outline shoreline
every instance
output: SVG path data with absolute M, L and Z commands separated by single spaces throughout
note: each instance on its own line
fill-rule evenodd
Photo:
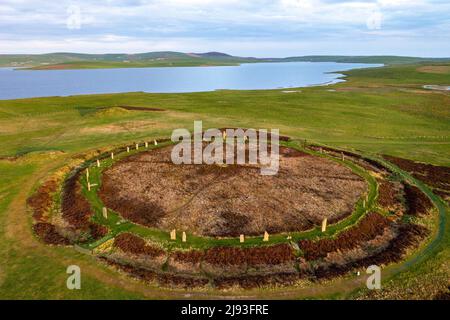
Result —
M 324 79 L 324 82 L 300 85 L 292 85 L 262 88 L 238 89 L 240 88 L 217 88 L 204 90 L 182 91 L 169 91 L 151 92 L 143 90 L 118 91 L 110 92 L 79 93 L 63 95 L 59 94 L 52 94 L 40 96 L 14 97 L 4 99 L 0 97 L 0 101 L 46 98 L 51 97 L 60 97 L 81 96 L 94 95 L 117 94 L 123 94 L 135 92 L 140 92 L 152 94 L 179 94 L 200 93 L 226 91 L 269 91 L 298 89 L 333 85 L 334 84 L 345 82 L 347 76 L 344 72 L 357 69 L 366 69 L 383 67 L 386 65 L 374 64 L 364 64 L 364 66 L 360 66 L 350 67 L 346 70 L 332 71 L 327 71 L 321 72 L 322 76 L 327 77 L 327 75 L 335 75 L 335 78 L 331 80 Z M 295 63 L 293 64 L 304 63 L 311 64 L 318 63 L 322 64 L 323 62 L 267 62 L 271 64 L 276 63 Z M 20 71 L 59 71 L 64 72 L 75 71 L 77 70 L 25 70 L 21 69 Z M 216 67 L 239 67 L 245 65 L 252 65 L 255 63 L 246 63 L 235 66 L 213 66 Z M 113 70 L 111 69 L 76 69 L 78 70 L 96 72 L 92 70 Z M 9 67 L 2 67 L 0 70 L 16 71 L 16 69 Z M 331 63 L 339 65 L 344 63 L 336 62 L 326 62 L 327 63 Z M 147 69 L 145 68 L 119 68 L 122 69 Z M 345 63 L 345 64 L 350 65 L 354 64 L 361 65 L 360 63 Z M 184 66 L 182 67 L 170 67 L 171 68 L 188 68 Z M 156 69 L 160 67 L 151 67 L 150 69 Z M 191 68 L 199 68 L 197 67 L 188 67 Z M 165 69 L 169 67 L 162 67 Z

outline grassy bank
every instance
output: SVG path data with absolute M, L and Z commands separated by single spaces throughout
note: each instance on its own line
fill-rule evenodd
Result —
M 297 92 L 285 93 L 281 90 L 239 91 L 221 91 L 202 93 L 168 94 L 135 93 L 46 98 L 0 101 L 0 298 L 120 298 L 143 297 L 170 298 L 183 293 L 144 286 L 113 272 L 92 258 L 81 254 L 70 248 L 57 248 L 41 245 L 31 232 L 31 220 L 26 208 L 26 199 L 37 185 L 48 173 L 65 164 L 77 154 L 107 146 L 131 144 L 136 141 L 168 136 L 175 127 L 192 129 L 194 120 L 203 120 L 204 127 L 280 128 L 281 134 L 346 149 L 358 149 L 366 153 L 387 154 L 440 165 L 450 165 L 450 93 L 423 89 L 424 84 L 450 84 L 449 74 L 418 71 L 421 65 L 404 65 L 347 71 L 348 82 L 326 87 L 299 88 Z M 438 252 L 421 264 L 421 274 L 440 275 L 446 267 L 442 260 L 449 255 L 449 246 L 440 246 Z M 65 288 L 66 269 L 69 264 L 78 264 L 82 269 L 83 282 L 81 291 L 73 292 Z M 123 105 L 164 109 L 164 111 L 133 111 L 118 107 Z M 292 292 L 291 297 L 305 297 L 301 292 Z M 333 294 L 330 290 L 321 293 L 321 297 Z M 448 244 L 448 225 L 445 232 Z M 249 292 L 250 297 L 260 293 Z

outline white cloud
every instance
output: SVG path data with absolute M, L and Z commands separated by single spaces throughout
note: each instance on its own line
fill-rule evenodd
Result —
M 276 50 L 266 47 L 267 43 L 276 43 L 284 45 L 277 48 L 280 52 L 302 47 L 302 43 L 342 42 L 347 41 L 357 47 L 357 41 L 384 40 L 386 44 L 392 45 L 392 38 L 402 35 L 403 43 L 414 42 L 420 39 L 425 42 L 450 40 L 446 28 L 450 19 L 450 3 L 444 1 L 410 0 L 272 0 L 108 0 L 104 1 L 72 0 L 51 1 L 37 0 L 1 0 L 0 9 L 0 52 L 61 51 L 125 51 L 179 50 L 201 48 L 218 51 L 218 47 L 236 51 L 246 45 L 245 39 L 252 38 L 252 45 L 258 42 L 264 50 Z M 67 27 L 71 13 L 67 11 L 70 5 L 79 6 L 81 13 L 80 19 L 70 20 L 70 31 Z M 220 43 L 230 43 L 230 46 L 221 46 Z M 442 55 L 450 55 L 450 52 L 443 52 Z
M 372 13 L 367 19 L 366 24 L 368 29 L 371 30 L 377 30 L 381 29 L 382 20 L 383 16 L 381 12 L 377 10 L 373 12 Z

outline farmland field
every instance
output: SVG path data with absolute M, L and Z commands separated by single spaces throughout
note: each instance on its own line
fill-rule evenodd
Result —
M 346 71 L 347 81 L 339 84 L 290 90 L 222 91 L 199 93 L 165 94 L 133 93 L 42 98 L 0 101 L 0 298 L 62 299 L 131 298 L 195 298 L 216 298 L 220 296 L 234 296 L 254 298 L 420 298 L 431 299 L 448 293 L 450 250 L 448 211 L 450 151 L 450 91 L 425 89 L 424 85 L 449 85 L 448 64 L 428 64 L 422 63 Z M 315 274 L 320 281 L 292 280 L 291 274 L 301 269 L 292 269 L 290 263 L 298 258 L 285 243 L 275 236 L 268 248 L 275 258 L 264 263 L 278 266 L 283 273 L 278 282 L 287 285 L 275 288 L 269 280 L 265 288 L 235 286 L 230 279 L 215 278 L 211 287 L 202 279 L 187 288 L 172 279 L 159 279 L 158 283 L 147 281 L 147 274 L 122 263 L 131 254 L 146 252 L 156 267 L 183 270 L 188 262 L 202 261 L 212 275 L 225 265 L 230 275 L 239 267 L 222 257 L 236 255 L 248 266 L 256 269 L 264 255 L 250 238 L 248 246 L 208 246 L 202 237 L 195 238 L 187 251 L 153 247 L 138 237 L 156 239 L 164 245 L 164 236 L 140 224 L 125 228 L 110 221 L 109 228 L 115 232 L 113 238 L 106 239 L 99 219 L 85 222 L 99 234 L 98 239 L 113 240 L 113 246 L 120 252 L 112 259 L 102 259 L 75 249 L 53 233 L 35 226 L 39 219 L 58 217 L 58 207 L 64 209 L 64 197 L 59 197 L 58 188 L 71 168 L 113 149 L 145 141 L 163 141 L 176 128 L 192 129 L 194 120 L 202 120 L 204 128 L 279 128 L 281 134 L 291 138 L 284 146 L 319 157 L 331 157 L 322 161 L 340 161 L 349 166 L 345 174 L 358 173 L 367 181 L 369 194 L 366 203 L 356 202 L 364 187 L 351 198 L 356 210 L 329 231 L 329 239 L 317 236 L 317 230 L 293 236 L 306 262 L 325 258 L 342 259 L 336 251 L 363 255 L 361 246 L 350 239 L 370 241 L 374 246 L 397 249 L 402 255 L 392 254 L 392 250 L 380 251 L 384 257 L 374 261 L 383 263 L 383 291 L 373 292 L 365 289 L 364 281 L 353 273 L 317 269 Z M 83 171 L 73 183 L 87 210 L 97 206 L 101 198 L 87 192 Z M 66 267 L 73 264 L 79 265 L 83 273 L 83 290 L 66 290 Z M 400 189 L 405 201 L 416 199 L 392 225 L 395 214 L 404 203 L 393 196 Z M 53 235 L 54 245 L 45 244 L 38 235 Z M 349 152 L 349 164 L 340 159 L 337 149 Z M 384 181 L 380 178 L 371 160 L 383 166 Z M 105 178 L 104 172 L 93 169 L 91 175 L 99 181 Z M 92 241 L 84 249 L 98 248 L 100 244 Z M 317 146 L 330 149 L 325 155 L 318 151 Z M 376 189 L 369 186 L 376 179 L 378 184 Z M 360 155 L 370 162 L 364 162 L 355 155 Z M 50 195 L 41 197 L 33 198 L 35 194 Z M 263 230 L 256 227 L 252 230 L 258 233 Z M 309 147 L 301 145 L 306 139 Z M 381 231 L 372 225 L 383 226 Z M 363 233 L 373 238 L 364 238 Z

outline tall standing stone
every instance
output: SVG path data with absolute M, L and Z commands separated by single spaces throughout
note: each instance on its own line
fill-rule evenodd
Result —
M 327 225 L 327 218 L 324 218 L 322 222 L 322 226 L 321 231 L 324 232 L 326 231 Z

